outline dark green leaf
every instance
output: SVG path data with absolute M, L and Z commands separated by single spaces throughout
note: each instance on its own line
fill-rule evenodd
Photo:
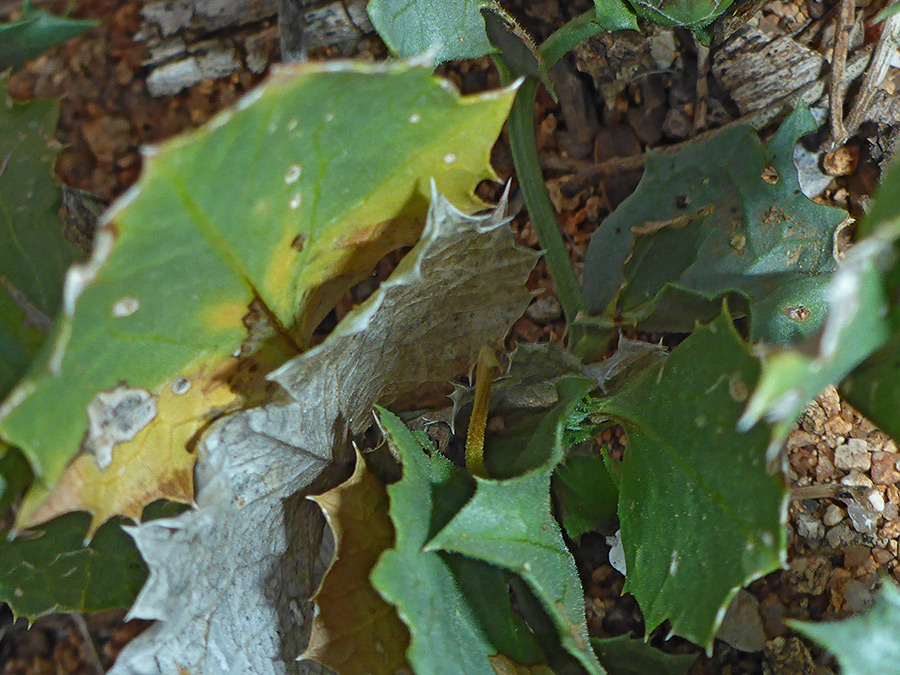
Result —
M 560 403 L 541 423 L 523 454 L 530 458 L 521 466 L 531 469 L 522 475 L 502 480 L 476 478 L 476 494 L 447 525 L 428 543 L 426 550 L 440 550 L 458 553 L 510 570 L 525 580 L 555 624 L 562 646 L 591 673 L 603 672 L 588 645 L 582 590 L 573 558 L 567 549 L 558 525 L 550 510 L 550 476 L 563 455 L 562 441 L 566 422 L 574 408 L 594 386 L 593 380 L 572 377 L 560 381 Z
M 883 675 L 896 672 L 900 661 L 900 590 L 893 581 L 886 579 L 873 606 L 862 615 L 836 622 L 814 623 L 790 621 L 791 627 L 825 647 L 835 655 L 841 667 L 841 675 Z
M 72 19 L 65 16 L 57 17 L 43 10 L 35 9 L 29 0 L 24 1 L 20 20 L 0 25 L 0 72 L 8 68 L 19 69 L 28 61 L 33 59 L 57 45 L 82 34 L 99 23 L 93 20 Z
M 585 269 L 585 298 L 590 313 L 611 318 L 620 314 L 624 320 L 648 331 L 691 332 L 695 321 L 711 321 L 717 314 L 725 297 L 735 315 L 749 314 L 751 339 L 781 343 L 796 341 L 815 333 L 824 321 L 823 289 L 836 265 L 832 255 L 834 231 L 846 215 L 844 211 L 812 203 L 801 194 L 791 154 L 799 136 L 816 127 L 811 115 L 801 107 L 786 120 L 768 147 L 763 146 L 750 126 L 727 129 L 703 142 L 692 144 L 675 154 L 648 154 L 646 170 L 636 192 L 602 223 L 591 239 Z
M 771 462 L 776 458 L 793 424 L 811 400 L 829 384 L 838 384 L 855 368 L 890 339 L 889 343 L 847 381 L 843 391 L 877 423 L 889 428 L 897 428 L 896 414 L 887 402 L 897 398 L 896 354 L 898 326 L 897 302 L 887 300 L 895 296 L 900 285 L 900 266 L 897 262 L 896 242 L 900 237 L 900 167 L 894 167 L 885 177 L 861 229 L 869 234 L 851 249 L 828 288 L 828 317 L 817 344 L 806 344 L 796 349 L 772 348 L 763 352 L 763 374 L 741 420 L 741 428 L 748 428 L 764 417 L 774 424 L 768 455 Z
M 4 517 L 15 502 L 20 498 L 31 481 L 32 475 L 29 464 L 22 454 L 14 448 L 7 447 L 0 443 L 0 518 Z
M 597 455 L 569 456 L 565 462 L 558 466 L 552 481 L 552 487 L 558 514 L 569 538 L 576 539 L 588 531 L 595 531 L 611 534 L 616 529 L 617 515 L 618 490 L 601 456 Z
M 68 611 L 86 612 L 104 609 L 128 607 L 134 600 L 146 577 L 146 568 L 132 540 L 122 529 L 119 522 L 111 521 L 100 528 L 89 545 L 85 546 L 83 540 L 90 521 L 89 514 L 78 513 L 63 516 L 33 530 L 25 531 L 16 540 L 8 541 L 6 532 L 0 532 L 0 600 L 9 604 L 15 614 L 33 619 L 52 613 Z
M 390 501 L 390 514 L 396 530 L 395 546 L 383 554 L 370 576 L 373 585 L 386 600 L 397 607 L 399 615 L 410 630 L 411 642 L 407 655 L 410 665 L 421 675 L 445 673 L 448 664 L 453 664 L 454 673 L 484 674 L 493 672 L 488 658 L 495 652 L 470 607 L 462 595 L 450 569 L 438 553 L 423 551 L 431 526 L 433 502 L 432 472 L 427 458 L 414 436 L 396 416 L 382 408 L 377 411 L 381 426 L 391 447 L 399 456 L 403 465 L 403 478 L 387 488 Z
M 733 0 L 629 0 L 640 16 L 664 25 L 673 25 L 698 28 L 708 25 L 727 9 L 732 4 Z
M 497 651 L 524 665 L 536 664 L 543 661 L 543 654 L 532 631 L 512 606 L 509 581 L 511 576 L 509 572 L 480 561 L 454 554 L 443 554 L 442 558 L 453 572 L 462 593 L 484 630 L 489 640 Z
M 739 434 L 735 427 L 749 392 L 758 378 L 759 367 L 725 313 L 711 325 L 699 328 L 670 354 L 659 372 L 649 371 L 629 388 L 598 404 L 599 411 L 622 420 L 628 439 L 619 488 L 619 516 L 627 566 L 625 591 L 633 593 L 643 612 L 648 632 L 668 618 L 673 632 L 703 646 L 710 645 L 732 596 L 750 581 L 780 567 L 785 558 L 785 536 L 782 521 L 786 496 L 779 478 L 768 474 L 763 459 L 768 435 L 762 428 Z
M 697 657 L 696 655 L 685 655 L 667 654 L 653 647 L 643 640 L 622 636 L 617 638 L 604 639 L 592 638 L 591 643 L 601 663 L 610 675 L 686 675 Z
M 373 25 L 390 50 L 398 56 L 407 57 L 435 50 L 435 64 L 446 61 L 478 58 L 495 51 L 486 34 L 485 23 L 480 10 L 484 8 L 498 8 L 495 0 L 370 0 L 367 10 Z
M 16 104 L 8 94 L 8 75 L 0 75 L 0 355 L 0 400 L 6 395 L 28 366 L 42 343 L 60 304 L 64 272 L 77 257 L 77 251 L 65 240 L 57 212 L 60 197 L 54 169 L 58 151 L 52 145 L 59 113 L 58 102 L 51 100 L 36 100 Z
M 611 31 L 628 29 L 633 30 L 640 30 L 637 21 L 637 17 L 634 12 L 624 0 L 594 0 L 596 12 L 596 21 L 606 30 Z

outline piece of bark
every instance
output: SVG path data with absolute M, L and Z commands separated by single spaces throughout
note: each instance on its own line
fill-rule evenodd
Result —
M 243 68 L 258 74 L 263 72 L 280 47 L 286 61 L 302 58 L 306 51 L 323 47 L 337 47 L 349 51 L 359 38 L 374 31 L 366 14 L 366 0 L 155 0 L 142 8 L 143 23 L 135 38 L 148 44 L 149 57 L 143 64 L 149 68 L 147 82 L 152 96 L 172 95 L 203 80 L 224 77 Z M 276 18 L 281 18 L 282 32 L 275 26 Z
M 713 74 L 729 93 L 743 115 L 766 109 L 793 92 L 818 79 L 823 71 L 825 60 L 822 55 L 801 45 L 789 37 L 783 36 L 774 39 L 758 28 L 746 28 L 735 33 L 716 53 L 713 59 Z

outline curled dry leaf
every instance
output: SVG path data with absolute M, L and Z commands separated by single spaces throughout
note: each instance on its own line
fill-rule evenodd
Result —
M 130 530 L 150 568 L 150 577 L 129 616 L 160 620 L 122 651 L 113 675 L 169 673 L 181 667 L 197 674 L 231 672 L 266 674 L 321 672 L 317 664 L 296 661 L 307 641 L 323 520 L 319 509 L 303 496 L 336 457 L 348 455 L 348 436 L 369 426 L 373 405 L 410 391 L 426 381 L 445 380 L 468 370 L 482 344 L 500 340 L 531 299 L 524 283 L 536 259 L 535 252 L 518 248 L 505 224 L 505 202 L 487 216 L 464 216 L 434 191 L 426 227 L 419 242 L 375 294 L 348 315 L 321 345 L 293 359 L 271 376 L 291 394 L 288 400 L 237 413 L 217 423 L 200 442 L 195 478 L 197 508 L 172 519 L 153 521 Z

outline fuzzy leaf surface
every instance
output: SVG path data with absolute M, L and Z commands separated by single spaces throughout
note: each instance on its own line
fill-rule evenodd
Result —
M 873 605 L 862 614 L 839 621 L 818 623 L 790 621 L 791 627 L 829 650 L 837 659 L 843 675 L 881 675 L 896 671 L 900 654 L 900 590 L 893 580 L 885 579 Z
M 543 420 L 529 445 L 541 450 L 545 459 L 539 466 L 521 475 L 501 480 L 476 477 L 475 495 L 428 544 L 426 550 L 440 550 L 462 554 L 512 571 L 526 581 L 554 623 L 563 646 L 590 674 L 603 672 L 589 646 L 585 621 L 583 593 L 574 560 L 566 547 L 561 531 L 551 512 L 550 495 L 550 479 L 564 452 L 562 443 L 565 424 L 574 408 L 594 386 L 594 382 L 586 378 L 568 377 L 560 382 L 559 404 Z M 527 454 L 537 457 L 539 452 L 531 449 Z
M 898 360 L 894 352 L 898 341 L 890 336 L 898 333 L 898 315 L 891 301 L 900 286 L 900 267 L 897 263 L 897 241 L 900 235 L 900 167 L 894 167 L 884 178 L 874 197 L 872 208 L 861 224 L 861 231 L 867 234 L 848 253 L 827 289 L 828 318 L 815 343 L 794 349 L 772 348 L 762 352 L 763 374 L 741 420 L 742 428 L 748 428 L 763 418 L 774 424 L 768 453 L 770 461 L 776 458 L 795 421 L 809 402 L 829 384 L 838 384 L 878 349 L 892 341 L 842 388 L 853 403 L 872 416 L 874 422 L 893 428 L 897 427 L 895 412 L 882 408 L 881 399 L 889 400 L 896 391 L 896 378 L 889 366 Z
M 557 514 L 568 536 L 576 540 L 588 531 L 598 531 L 609 535 L 616 529 L 617 515 L 618 490 L 600 455 L 591 455 L 571 455 L 561 464 L 557 468 L 552 481 L 553 493 L 557 507 Z
M 506 223 L 504 203 L 487 216 L 468 217 L 435 193 L 421 239 L 373 295 L 347 315 L 322 344 L 294 358 L 269 377 L 284 388 L 288 399 L 231 415 L 215 425 L 200 442 L 195 476 L 197 508 L 171 520 L 150 522 L 131 530 L 151 575 L 131 611 L 131 616 L 160 620 L 125 648 L 111 673 L 171 673 L 180 666 L 198 675 L 237 672 L 270 675 L 322 672 L 321 665 L 296 661 L 308 642 L 313 607 L 310 598 L 327 563 L 317 564 L 324 520 L 318 507 L 304 497 L 313 481 L 328 481 L 323 473 L 335 458 L 349 458 L 348 437 L 369 427 L 373 404 L 413 391 L 425 382 L 446 380 L 468 370 L 482 345 L 500 340 L 531 299 L 524 285 L 537 254 L 517 247 Z
M 324 664 L 336 672 L 349 675 L 384 672 L 392 673 L 407 667 L 405 654 L 409 641 L 409 632 L 397 615 L 396 610 L 383 599 L 371 585 L 369 575 L 383 551 L 393 544 L 394 529 L 388 514 L 388 497 L 380 481 L 367 470 L 364 458 L 357 450 L 355 471 L 347 481 L 323 494 L 311 498 L 322 510 L 335 541 L 335 556 L 314 598 L 318 610 L 313 621 L 311 639 L 302 657 Z
M 52 100 L 34 100 L 23 103 L 14 102 L 8 94 L 9 74 L 0 74 L 0 154 L 4 169 L 0 174 L 0 354 L 0 398 L 5 397 L 26 370 L 46 337 L 52 319 L 60 306 L 63 280 L 67 267 L 77 259 L 77 252 L 65 239 L 57 213 L 60 196 L 54 170 L 58 151 L 51 146 L 59 114 L 59 104 Z
M 403 466 L 403 475 L 400 481 L 388 487 L 390 514 L 396 530 L 396 540 L 393 548 L 385 551 L 372 572 L 371 579 L 374 586 L 388 602 L 396 606 L 401 618 L 410 630 L 411 641 L 407 657 L 416 674 L 427 675 L 445 672 L 447 664 L 453 664 L 454 673 L 481 675 L 492 672 L 489 658 L 496 653 L 460 590 L 450 568 L 437 552 L 423 550 L 428 540 L 432 517 L 434 488 L 427 458 L 413 433 L 391 412 L 381 409 L 379 415 L 380 424 L 391 447 L 399 456 Z
M 10 68 L 17 71 L 28 61 L 33 59 L 57 45 L 82 34 L 99 23 L 95 20 L 73 19 L 66 16 L 55 16 L 43 10 L 34 8 L 30 0 L 24 0 L 20 18 L 16 21 L 0 25 L 0 72 Z M 5 84 L 2 90 L 6 91 Z
M 367 274 L 385 253 L 417 241 L 428 204 L 430 176 L 446 196 L 466 211 L 483 206 L 472 193 L 479 180 L 495 176 L 487 161 L 515 93 L 511 89 L 463 98 L 424 68 L 402 63 L 381 65 L 335 62 L 281 68 L 260 87 L 200 129 L 149 150 L 138 185 L 107 212 L 90 261 L 69 271 L 62 310 L 46 349 L 0 410 L 0 436 L 23 449 L 43 483 L 53 485 L 78 449 L 89 423 L 85 411 L 100 393 L 111 391 L 122 383 L 153 398 L 182 377 L 217 370 L 248 336 L 242 320 L 256 297 L 276 324 L 301 347 L 344 291 Z
M 751 127 L 735 127 L 669 155 L 648 153 L 646 169 L 636 192 L 604 221 L 592 237 L 585 268 L 585 297 L 590 313 L 611 318 L 621 314 L 624 321 L 649 331 L 691 332 L 695 321 L 710 321 L 718 315 L 724 297 L 735 314 L 750 314 L 750 339 L 780 343 L 797 341 L 812 334 L 822 325 L 825 315 L 824 290 L 836 265 L 833 256 L 833 233 L 847 215 L 842 210 L 815 204 L 801 194 L 792 156 L 798 137 L 816 127 L 811 114 L 799 107 L 784 123 L 766 148 Z
M 668 619 L 674 633 L 703 646 L 711 643 L 731 597 L 749 582 L 779 567 L 785 559 L 785 536 L 782 519 L 786 496 L 778 478 L 767 474 L 764 455 L 768 434 L 761 427 L 742 434 L 736 430 L 737 421 L 760 368 L 733 327 L 730 316 L 725 312 L 716 322 L 699 328 L 670 354 L 659 370 L 649 371 L 630 387 L 598 404 L 599 411 L 622 422 L 629 440 L 620 477 L 618 511 L 627 566 L 625 591 L 632 593 L 640 605 L 649 631 Z
M 504 14 L 495 0 L 370 0 L 367 11 L 374 27 L 389 49 L 398 56 L 409 57 L 434 50 L 435 65 L 450 60 L 475 59 L 495 51 L 488 38 L 481 8 L 486 7 Z

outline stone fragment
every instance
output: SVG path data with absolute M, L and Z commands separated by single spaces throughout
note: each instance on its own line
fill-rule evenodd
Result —
M 790 562 L 789 570 L 787 574 L 789 582 L 797 592 L 812 595 L 819 595 L 824 592 L 831 575 L 832 567 L 826 558 L 819 556 L 798 557 Z
M 765 672 L 775 674 L 790 673 L 794 675 L 812 675 L 815 671 L 815 665 L 811 653 L 800 638 L 794 637 L 778 637 L 766 643 L 765 653 L 766 657 Z
M 798 515 L 796 522 L 797 534 L 801 537 L 812 542 L 818 542 L 824 537 L 825 531 L 823 523 L 815 516 L 809 513 L 803 512 Z
M 829 529 L 826 534 L 826 540 L 830 548 L 837 550 L 857 541 L 858 535 L 846 525 L 840 524 Z
M 831 504 L 827 507 L 823 518 L 823 522 L 826 526 L 831 527 L 841 522 L 845 516 L 844 510 L 839 506 L 835 504 Z
M 874 452 L 872 456 L 871 476 L 874 483 L 880 485 L 887 485 L 900 482 L 900 468 L 898 468 L 898 462 L 900 462 L 900 454 L 891 452 Z
M 843 563 L 846 568 L 851 569 L 865 564 L 869 557 L 870 551 L 867 547 L 858 545 L 852 545 L 844 549 L 844 559 Z
M 766 637 L 757 599 L 751 594 L 742 588 L 729 606 L 716 637 L 736 649 L 743 652 L 756 652 L 761 651 L 765 648 Z
M 875 533 L 878 520 L 878 514 L 872 510 L 868 509 L 861 505 L 854 502 L 848 505 L 847 512 L 854 529 L 858 532 L 871 535 Z
M 871 454 L 864 449 L 861 452 L 856 444 L 852 445 L 850 443 L 858 439 L 851 439 L 846 443 L 835 448 L 835 458 L 834 463 L 837 468 L 847 471 L 854 470 L 868 471 L 870 469 L 872 460 Z
M 854 469 L 848 475 L 841 479 L 841 484 L 850 487 L 873 487 L 873 480 L 858 470 Z
M 851 612 L 855 613 L 859 613 L 863 612 L 873 604 L 873 599 L 870 590 L 860 581 L 855 579 L 851 579 L 844 585 L 844 592 L 845 608 Z
M 549 295 L 533 300 L 526 310 L 526 316 L 537 324 L 542 325 L 548 324 L 560 318 L 562 314 L 562 309 L 559 301 L 554 295 Z

